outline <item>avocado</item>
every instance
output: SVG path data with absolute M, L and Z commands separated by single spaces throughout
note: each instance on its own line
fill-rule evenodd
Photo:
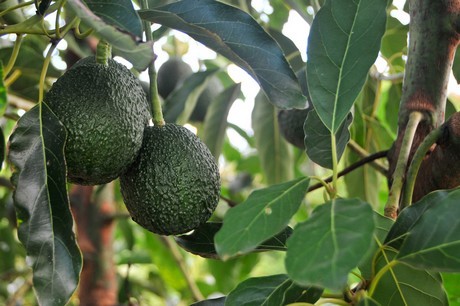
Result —
M 209 81 L 207 85 L 199 97 L 197 101 L 194 109 L 190 117 L 190 121 L 197 122 L 203 122 L 206 115 L 207 110 L 209 106 L 216 96 L 223 90 L 223 86 L 219 79 L 214 76 Z
M 133 220 L 151 232 L 163 235 L 175 235 L 185 233 L 196 228 L 207 221 L 215 209 L 219 200 L 220 188 L 220 177 L 217 163 L 207 147 L 198 137 L 184 127 L 173 124 L 167 124 L 163 126 L 149 126 L 144 131 L 143 145 L 135 162 L 120 178 L 121 193 L 127 208 Z
M 193 72 L 189 65 L 184 62 L 179 58 L 175 57 L 172 57 L 162 64 L 159 69 L 157 75 L 157 85 L 160 96 L 164 99 L 177 87 L 180 86 L 185 79 L 190 76 Z
M 281 133 L 288 142 L 294 145 L 299 148 L 304 149 L 305 147 L 304 141 L 305 135 L 303 126 L 308 113 L 312 109 L 309 108 L 305 109 L 300 109 L 280 110 L 278 113 L 278 123 Z
M 145 94 L 137 78 L 124 66 L 110 59 L 107 66 L 96 63 L 95 57 L 88 57 L 81 60 L 59 78 L 45 96 L 44 101 L 56 115 L 66 128 L 68 134 L 65 149 L 65 155 L 67 166 L 69 182 L 84 185 L 94 185 L 107 183 L 118 177 L 135 159 L 142 144 L 143 131 L 150 117 L 149 108 Z

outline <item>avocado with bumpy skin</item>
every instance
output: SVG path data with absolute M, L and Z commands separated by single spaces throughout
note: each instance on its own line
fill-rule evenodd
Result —
M 182 84 L 183 81 L 193 73 L 193 72 L 189 65 L 178 58 L 173 57 L 169 59 L 164 63 L 160 67 L 157 74 L 157 85 L 159 94 L 162 98 L 166 99 L 172 91 Z
M 173 124 L 167 124 L 163 126 L 150 126 L 145 129 L 143 144 L 135 163 L 125 173 L 120 176 L 121 192 L 127 208 L 133 220 L 148 230 L 161 235 L 175 235 L 185 233 L 198 227 L 209 219 L 216 207 L 219 200 L 220 188 L 220 177 L 217 163 L 207 147 L 198 137 L 184 127 Z
M 109 58 L 107 66 L 97 63 L 94 57 L 88 57 L 79 61 L 55 82 L 50 90 L 45 96 L 44 101 L 56 115 L 66 128 L 68 134 L 65 149 L 65 155 L 69 182 L 84 185 L 95 185 L 107 183 L 116 178 L 129 167 L 136 157 L 142 144 L 143 131 L 150 117 L 149 106 L 144 92 L 137 78 L 124 66 Z
M 280 110 L 278 113 L 278 123 L 280 131 L 283 136 L 288 142 L 301 149 L 305 148 L 304 140 L 305 136 L 304 131 L 304 123 L 306 119 L 308 112 L 312 109 L 308 108 L 306 109 L 300 109 Z

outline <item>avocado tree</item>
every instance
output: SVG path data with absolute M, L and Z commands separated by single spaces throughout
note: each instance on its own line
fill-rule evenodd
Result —
M 2 169 L 0 176 L 0 304 L 11 305 L 366 305 L 460 305 L 460 222 L 460 197 L 459 96 L 448 92 L 448 82 L 460 78 L 460 62 L 455 53 L 460 37 L 460 2 L 456 0 L 431 1 L 337 0 L 179 0 L 106 1 L 80 0 L 34 1 L 0 0 L 0 96 Z M 250 131 L 228 117 L 236 101 L 246 99 L 246 103 L 253 103 Z M 295 36 L 308 38 L 307 50 L 300 50 L 283 30 L 293 14 L 302 18 L 306 28 L 297 28 Z M 259 90 L 255 98 L 231 77 L 236 65 L 258 84 Z M 208 60 L 187 49 L 197 42 L 216 53 Z

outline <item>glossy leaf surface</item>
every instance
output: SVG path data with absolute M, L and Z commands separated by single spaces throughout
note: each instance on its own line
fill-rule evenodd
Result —
M 305 302 L 314 303 L 320 298 L 323 291 L 322 289 L 311 287 L 302 287 L 297 285 L 284 274 L 280 274 L 263 277 L 251 278 L 241 283 L 228 295 L 225 305 L 258 306 L 274 306 L 285 305 L 296 302 Z
M 458 255 L 460 252 L 460 221 L 458 217 L 460 214 L 460 188 L 448 193 L 447 197 L 438 202 L 432 204 L 430 208 L 426 210 L 410 230 L 397 256 L 397 260 L 404 262 L 414 267 L 421 269 L 428 269 L 431 271 L 456 272 L 460 272 L 460 259 Z
M 207 258 L 219 258 L 215 249 L 214 242 L 214 236 L 222 227 L 222 223 L 212 222 L 208 222 L 194 230 L 192 234 L 175 237 L 175 239 L 179 246 L 191 253 L 197 255 Z M 287 227 L 279 233 L 258 245 L 255 249 L 255 251 L 269 251 L 271 250 L 286 251 L 286 242 L 292 232 L 291 227 Z
M 250 15 L 232 6 L 213 0 L 197 0 L 193 1 L 183 0 L 164 6 L 148 10 L 142 10 L 138 13 L 143 19 L 166 26 L 184 32 L 211 49 L 224 56 L 242 68 L 256 80 L 269 98 L 270 102 L 280 108 L 305 108 L 307 99 L 302 94 L 298 81 L 280 47 Z
M 217 252 L 221 258 L 226 258 L 251 251 L 256 248 L 259 244 L 278 233 L 286 227 L 290 219 L 297 211 L 305 195 L 309 182 L 309 178 L 300 178 L 295 180 L 261 189 L 252 192 L 248 198 L 243 202 L 229 210 L 224 217 L 224 223 L 221 230 L 215 235 L 215 243 Z
M 317 207 L 308 220 L 296 226 L 292 235 L 288 240 L 288 249 L 285 261 L 286 269 L 290 277 L 299 284 L 317 286 L 337 290 L 342 290 L 346 283 L 348 273 L 361 262 L 371 246 L 375 227 L 372 208 L 369 204 L 357 199 L 336 199 Z
M 96 15 L 86 6 L 82 0 L 70 0 L 66 3 L 85 24 L 94 29 L 95 33 L 101 38 L 105 40 L 114 47 L 121 56 L 125 58 L 133 64 L 135 69 L 142 71 L 147 68 L 150 63 L 154 58 L 152 43 L 149 42 L 145 43 L 140 43 L 129 34 L 118 30 L 118 29 L 108 24 L 102 19 Z
M 380 48 L 380 41 L 385 31 L 386 13 L 386 1 L 376 0 L 328 0 L 316 15 L 310 31 L 307 54 L 307 76 L 310 95 L 314 106 L 324 124 L 332 133 L 336 133 L 348 114 L 366 79 L 369 69 L 376 59 Z
M 19 221 L 18 236 L 25 248 L 33 271 L 33 278 L 34 286 L 40 305 L 64 305 L 70 298 L 78 284 L 82 261 L 72 228 L 73 220 L 70 210 L 66 187 L 66 176 L 64 156 L 64 148 L 66 133 L 64 128 L 45 103 L 38 105 L 21 117 L 14 132 L 10 138 L 9 160 L 13 165 L 15 170 L 11 181 L 15 184 L 14 203 Z
M 304 126 L 305 140 L 306 153 L 311 160 L 323 167 L 331 169 L 333 168 L 332 161 L 332 156 L 331 133 L 323 123 L 314 109 L 308 113 Z M 349 127 L 353 120 L 353 118 L 350 113 L 336 133 L 337 157 L 339 161 L 342 156 L 346 146 L 350 139 Z

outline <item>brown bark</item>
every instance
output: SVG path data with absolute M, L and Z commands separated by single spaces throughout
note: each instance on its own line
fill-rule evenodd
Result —
M 110 306 L 117 305 L 117 283 L 115 266 L 113 260 L 113 235 L 114 227 L 113 216 L 115 212 L 113 193 L 113 184 L 107 184 L 101 191 L 93 192 L 93 186 L 82 186 L 74 185 L 70 193 L 70 197 L 71 205 L 77 228 L 77 236 L 79 245 L 83 255 L 83 269 L 81 274 L 79 290 L 79 298 L 81 306 Z
M 441 137 L 432 151 L 425 159 L 422 163 L 417 178 L 413 195 L 413 202 L 420 200 L 423 196 L 432 191 L 442 189 L 448 189 L 457 187 L 460 183 L 460 112 L 454 114 L 442 127 L 443 131 Z
M 458 21 L 460 9 L 460 0 L 433 1 L 429 0 L 409 0 L 411 22 L 409 32 L 408 61 L 406 67 L 398 123 L 398 136 L 388 156 L 390 166 L 389 171 L 389 183 L 391 184 L 403 138 L 410 113 L 416 111 L 423 113 L 425 118 L 420 124 L 415 135 L 409 158 L 409 165 L 415 151 L 430 131 L 443 123 L 445 114 L 446 96 L 447 85 L 456 49 L 459 42 Z M 435 154 L 437 159 L 422 165 L 416 186 L 418 198 L 424 195 L 434 188 L 445 188 L 446 186 L 440 176 L 433 176 L 430 171 L 444 162 L 438 158 L 445 155 L 440 152 Z M 455 182 L 451 181 L 449 185 L 460 184 L 460 179 Z M 460 165 L 459 159 L 455 163 Z

